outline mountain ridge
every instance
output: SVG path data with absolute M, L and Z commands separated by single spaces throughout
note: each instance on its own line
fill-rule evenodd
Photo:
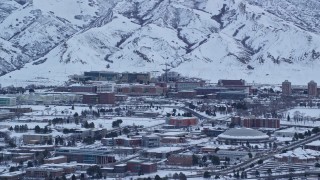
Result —
M 135 0 L 129 1 L 125 0 L 115 1 L 92 0 L 64 1 L 53 0 L 47 3 L 40 0 L 30 0 L 20 4 L 12 0 L 4 0 L 0 5 L 0 75 L 0 82 L 4 85 L 23 85 L 32 83 L 39 84 L 43 83 L 55 85 L 62 84 L 71 75 L 93 70 L 130 71 L 147 71 L 160 73 L 166 64 L 173 70 L 189 76 L 197 76 L 213 81 L 222 78 L 241 78 L 250 81 L 279 83 L 285 79 L 302 84 L 312 79 L 316 80 L 317 67 L 319 67 L 320 51 L 319 21 L 316 17 L 320 17 L 316 7 L 320 7 L 320 2 L 313 0 L 306 2 L 300 2 L 296 0 L 270 0 L 259 2 L 252 0 L 227 0 L 221 1 L 199 0 L 195 1 L 191 0 Z

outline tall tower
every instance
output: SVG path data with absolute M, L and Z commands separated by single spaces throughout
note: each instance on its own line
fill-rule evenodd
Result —
M 288 80 L 284 80 L 286 81 L 282 82 L 282 95 L 289 96 L 292 94 L 291 82 L 288 81 Z
M 308 84 L 308 94 L 310 97 L 314 97 L 317 96 L 317 83 L 313 81 L 310 81 Z

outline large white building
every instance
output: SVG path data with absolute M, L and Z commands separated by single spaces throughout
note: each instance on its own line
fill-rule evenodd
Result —
M 217 140 L 220 142 L 227 142 L 231 144 L 244 143 L 248 143 L 246 142 L 253 143 L 258 143 L 271 142 L 272 140 L 268 135 L 260 131 L 248 128 L 232 128 L 219 135 L 218 136 Z

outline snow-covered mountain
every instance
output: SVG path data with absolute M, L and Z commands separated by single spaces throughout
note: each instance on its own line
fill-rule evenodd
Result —
M 188 76 L 198 76 L 215 82 L 221 78 L 241 78 L 257 82 L 281 83 L 285 78 L 297 83 L 304 84 L 311 80 L 320 80 L 316 73 L 320 67 L 320 1 L 316 0 L 303 1 L 299 0 L 266 0 L 262 1 L 250 0 L 52 0 L 48 1 L 40 0 L 0 0 L 0 75 L 0 83 L 4 85 L 24 85 L 33 83 L 60 84 L 67 80 L 69 75 L 79 74 L 85 71 L 95 70 L 128 71 L 146 71 L 161 72 L 166 63 L 173 70 Z

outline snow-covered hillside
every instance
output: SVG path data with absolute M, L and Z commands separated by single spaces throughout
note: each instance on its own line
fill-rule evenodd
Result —
M 243 78 L 250 82 L 273 83 L 279 83 L 286 79 L 290 80 L 294 83 L 305 84 L 312 79 L 320 81 L 317 71 L 320 66 L 320 32 L 319 28 L 320 18 L 320 2 L 316 0 L 303 1 L 297 0 L 267 0 L 263 1 L 247 0 L 101 0 L 27 0 L 24 4 L 19 0 L 2 0 L 0 4 L 0 74 L 4 74 L 0 79 L 1 85 L 52 84 L 61 84 L 68 79 L 69 75 L 77 74 L 91 70 L 132 71 L 160 71 L 168 64 L 176 71 L 188 76 L 198 76 L 214 82 L 221 78 Z

